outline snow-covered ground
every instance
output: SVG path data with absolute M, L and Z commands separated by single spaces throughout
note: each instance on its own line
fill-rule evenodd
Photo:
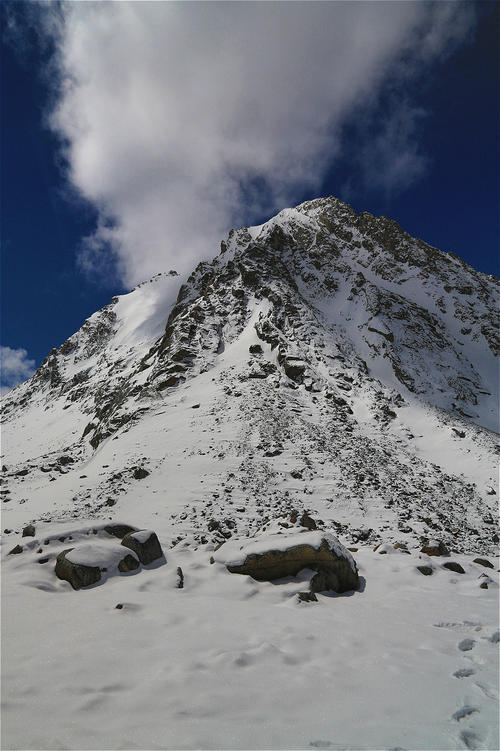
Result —
M 40 523 L 27 551 L 4 562 L 3 617 L 3 749 L 289 749 L 498 749 L 498 584 L 480 589 L 481 573 L 497 579 L 497 573 L 472 562 L 473 556 L 452 556 L 466 570 L 463 575 L 441 568 L 446 559 L 396 551 L 384 555 L 362 546 L 354 554 L 362 580 L 361 591 L 343 595 L 319 594 L 317 603 L 299 603 L 296 593 L 306 588 L 311 572 L 270 584 L 228 572 L 222 563 L 210 564 L 211 544 L 195 551 L 181 543 L 171 550 L 160 517 L 156 527 L 168 558 L 165 564 L 115 576 L 86 590 L 76 591 L 54 576 L 51 563 L 37 564 L 39 545 L 52 562 L 57 552 L 88 537 L 82 525 Z M 423 576 L 415 567 L 427 563 L 435 568 L 433 576 Z M 97 532 L 100 545 L 115 544 L 104 532 Z M 177 588 L 179 565 L 184 574 L 184 589 Z M 73 541 L 59 542 L 58 537 L 73 536 Z

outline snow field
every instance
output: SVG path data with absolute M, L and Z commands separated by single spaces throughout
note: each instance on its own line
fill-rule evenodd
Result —
M 257 582 L 248 577 L 228 573 L 222 564 L 210 564 L 211 546 L 193 552 L 188 546 L 164 547 L 168 563 L 107 579 L 104 583 L 77 592 L 54 576 L 52 562 L 37 565 L 34 552 L 37 539 L 30 550 L 4 560 L 3 635 L 10 648 L 4 654 L 3 749 L 309 749 L 418 749 L 497 748 L 498 646 L 494 636 L 497 629 L 498 587 L 480 590 L 477 577 L 485 571 L 467 556 L 453 556 L 467 571 L 461 576 L 440 568 L 441 559 L 432 559 L 436 572 L 425 578 L 414 567 L 422 562 L 416 554 L 383 555 L 363 547 L 354 554 L 363 578 L 362 592 L 318 595 L 319 603 L 298 603 L 296 593 L 305 589 L 312 571 L 275 583 Z M 60 535 L 62 525 L 43 524 L 43 534 Z M 178 565 L 184 572 L 184 589 L 176 589 Z M 460 646 L 465 638 L 474 642 L 466 652 Z

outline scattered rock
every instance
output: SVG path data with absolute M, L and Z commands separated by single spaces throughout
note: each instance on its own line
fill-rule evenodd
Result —
M 445 544 L 441 541 L 432 540 L 424 544 L 420 551 L 430 556 L 440 556 L 449 555 L 449 552 Z
M 318 601 L 316 595 L 311 591 L 309 592 L 299 592 L 298 595 L 298 600 L 302 602 L 316 602 Z
M 198 409 L 200 407 L 200 403 L 199 403 L 192 405 L 192 409 Z
M 88 586 L 97 582 L 101 579 L 101 571 L 99 566 L 90 566 L 71 562 L 66 558 L 67 554 L 71 552 L 73 548 L 65 550 L 58 555 L 55 568 L 56 575 L 59 579 L 68 581 L 75 590 Z
M 316 522 L 308 515 L 307 511 L 304 511 L 301 517 L 299 522 L 301 526 L 305 527 L 310 530 L 316 530 L 317 528 Z
M 358 532 L 356 542 L 362 541 L 366 541 L 369 539 L 370 535 L 373 530 L 370 528 L 364 528 Z
M 466 435 L 465 431 L 462 431 L 455 428 L 452 428 L 452 429 L 459 438 L 465 438 L 465 434 Z
M 20 476 L 18 477 L 25 476 L 29 473 L 29 471 L 28 469 L 25 469 L 21 470 L 16 473 L 15 472 L 15 476 Z
M 494 569 L 494 565 L 488 560 L 483 558 L 477 558 L 473 560 L 473 562 L 488 568 Z
M 417 566 L 417 570 L 419 570 L 423 575 L 428 576 L 433 574 L 433 570 L 432 567 L 424 565 L 420 565 L 422 566 Z
M 252 354 L 262 354 L 263 352 L 262 346 L 259 344 L 254 344 L 249 347 L 249 352 Z
M 475 644 L 475 640 L 471 638 L 464 638 L 458 645 L 458 649 L 461 651 L 468 651 L 472 650 Z
M 141 467 L 136 467 L 133 474 L 134 479 L 138 480 L 146 478 L 150 474 L 148 471 Z
M 23 552 L 23 550 L 22 546 L 18 545 L 17 544 L 14 548 L 9 551 L 9 555 L 14 554 L 18 554 Z
M 22 535 L 22 537 L 34 537 L 35 535 L 35 526 L 32 524 L 28 524 L 27 526 L 23 528 Z
M 38 558 L 37 561 L 39 564 L 43 564 L 47 563 L 50 559 L 49 557 L 41 557 L 43 558 Z
M 184 577 L 183 572 L 181 567 L 177 567 L 176 573 L 178 578 L 177 579 L 177 588 L 181 589 L 182 588 L 184 587 Z
M 116 500 L 112 498 L 108 498 L 105 503 L 106 506 L 110 506 L 111 507 L 115 505 L 116 505 L 117 501 Z
M 143 565 L 147 565 L 163 556 L 163 552 L 155 531 L 149 530 L 142 530 L 129 533 L 122 539 L 121 544 L 129 548 L 135 552 Z
M 442 567 L 450 570 L 460 574 L 464 574 L 466 572 L 460 564 L 456 562 L 451 561 L 443 564 L 442 563 Z
M 493 579 L 487 575 L 482 574 L 481 578 L 482 580 L 479 586 L 482 589 L 488 589 L 490 584 L 491 584 L 495 583 Z
M 65 466 L 74 463 L 75 460 L 72 457 L 65 455 L 58 457 L 57 461 L 60 465 Z
M 118 603 L 115 607 L 115 609 L 119 609 L 119 610 L 123 609 L 123 605 L 122 603 Z

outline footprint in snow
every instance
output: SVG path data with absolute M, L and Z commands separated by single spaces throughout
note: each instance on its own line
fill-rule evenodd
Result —
M 461 668 L 459 669 L 453 673 L 454 677 L 458 678 L 462 678 L 469 677 L 475 674 L 475 670 L 471 668 Z
M 481 738 L 474 732 L 470 730 L 463 730 L 460 734 L 460 738 L 466 747 L 468 749 L 472 751 L 482 748 Z
M 472 714 L 480 712 L 479 708 L 467 705 L 460 709 L 455 712 L 452 716 L 453 720 L 459 721 L 470 716 Z

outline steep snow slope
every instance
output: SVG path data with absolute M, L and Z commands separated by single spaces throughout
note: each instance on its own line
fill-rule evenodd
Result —
M 6 396 L 3 421 L 2 542 L 4 610 L 4 748 L 396 748 L 440 749 L 496 747 L 498 574 L 473 559 L 497 553 L 497 327 L 498 281 L 411 237 L 389 220 L 356 213 L 335 199 L 319 199 L 285 211 L 262 226 L 232 231 L 213 262 L 200 264 L 187 280 L 170 273 L 158 276 L 94 314 L 75 335 L 48 356 L 33 378 Z M 307 575 L 273 585 L 230 574 L 210 559 L 215 547 L 231 539 L 297 532 L 305 509 L 316 524 L 352 546 L 365 583 L 353 596 L 319 595 L 319 603 L 297 603 Z M 167 565 L 111 577 L 103 584 L 77 593 L 54 576 L 55 557 L 73 541 L 101 538 L 103 523 L 115 519 L 157 532 L 166 555 Z M 442 540 L 466 573 L 456 574 L 420 551 L 423 539 Z M 28 521 L 37 527 L 34 539 L 19 536 Z M 177 565 L 184 570 L 185 589 L 177 589 Z M 432 577 L 422 576 L 416 564 L 432 567 Z M 465 638 L 473 641 L 470 651 L 459 646 Z M 37 630 L 26 613 L 37 613 Z M 23 552 L 8 555 L 17 543 Z

